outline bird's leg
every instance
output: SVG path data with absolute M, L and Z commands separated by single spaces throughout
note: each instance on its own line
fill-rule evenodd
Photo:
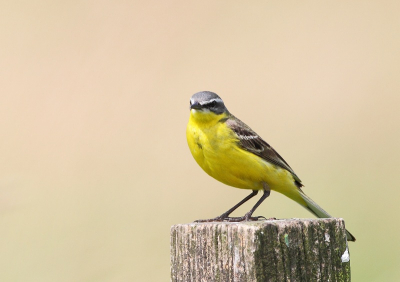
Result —
M 266 218 L 262 216 L 254 217 L 251 216 L 258 207 L 270 194 L 270 190 L 269 186 L 265 183 L 263 183 L 263 187 L 264 193 L 257 203 L 254 206 L 251 210 L 242 217 L 235 217 L 227 218 L 226 220 L 230 222 L 250 221 L 256 221 L 260 218 Z
M 258 194 L 258 190 L 252 190 L 252 193 L 246 197 L 241 201 L 233 207 L 221 215 L 215 218 L 211 219 L 199 220 L 194 221 L 196 222 L 220 222 L 228 219 L 229 221 L 229 215 L 235 210 L 250 199 L 257 195 Z

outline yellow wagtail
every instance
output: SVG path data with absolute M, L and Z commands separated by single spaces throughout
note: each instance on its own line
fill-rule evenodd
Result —
M 212 219 L 199 220 L 196 222 L 226 221 L 233 222 L 252 220 L 257 220 L 262 217 L 252 217 L 253 213 L 256 209 L 270 194 L 271 190 L 279 192 L 300 204 L 319 218 L 327 218 L 332 217 L 301 190 L 302 182 L 285 160 L 266 142 L 248 126 L 230 113 L 225 106 L 223 101 L 216 93 L 205 91 L 194 94 L 190 100 L 190 117 L 187 127 L 187 139 L 190 150 L 194 158 L 201 168 L 208 174 L 219 181 L 236 188 L 251 189 L 252 193 L 222 215 Z M 256 195 L 260 189 L 264 191 L 263 195 L 250 211 L 242 217 L 228 217 L 231 213 L 244 203 Z M 347 241 L 355 241 L 355 237 L 347 231 Z

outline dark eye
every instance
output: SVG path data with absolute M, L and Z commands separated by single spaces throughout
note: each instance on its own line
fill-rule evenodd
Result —
M 212 101 L 210 104 L 210 107 L 214 107 L 218 104 L 217 103 L 216 101 Z

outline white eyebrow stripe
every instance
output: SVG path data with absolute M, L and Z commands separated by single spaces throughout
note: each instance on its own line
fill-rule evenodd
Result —
M 241 139 L 248 140 L 260 138 L 258 136 L 250 135 L 241 135 L 237 134 L 237 136 Z
M 213 98 L 215 99 L 207 100 L 209 101 L 200 102 L 201 105 L 205 105 L 211 103 L 215 101 L 216 102 L 223 102 L 222 99 L 218 98 Z

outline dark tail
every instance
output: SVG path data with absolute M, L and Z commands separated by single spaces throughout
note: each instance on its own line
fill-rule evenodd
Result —
M 305 202 L 306 202 L 307 206 L 303 206 L 306 208 L 315 215 L 320 218 L 331 218 L 332 216 L 330 215 L 316 203 L 299 189 L 301 197 L 302 197 Z M 356 238 L 347 230 L 346 229 L 347 241 L 356 241 Z

